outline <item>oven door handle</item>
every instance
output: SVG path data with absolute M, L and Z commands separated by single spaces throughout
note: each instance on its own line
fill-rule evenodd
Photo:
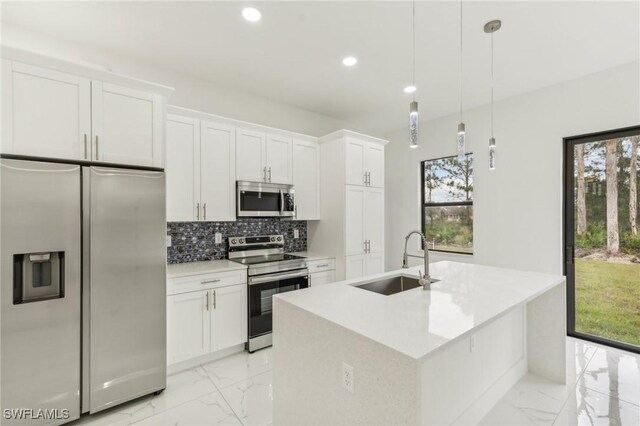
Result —
M 305 272 L 286 273 L 272 274 L 267 275 L 269 276 L 251 277 L 249 279 L 249 285 L 259 284 L 262 283 L 275 281 L 281 279 L 285 279 L 301 277 L 308 277 L 308 270 L 303 271 Z

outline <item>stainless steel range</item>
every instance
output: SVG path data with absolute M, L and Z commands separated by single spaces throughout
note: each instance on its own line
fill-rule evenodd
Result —
M 250 352 L 272 345 L 272 299 L 273 295 L 308 287 L 309 276 L 306 258 L 284 253 L 284 237 L 280 235 L 268 235 L 270 236 L 229 237 L 229 260 L 248 265 L 248 341 L 245 348 Z

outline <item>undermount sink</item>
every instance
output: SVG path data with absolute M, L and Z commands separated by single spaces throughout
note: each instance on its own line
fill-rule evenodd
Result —
M 422 286 L 418 283 L 418 279 L 404 276 L 398 276 L 356 286 L 355 287 L 366 290 L 385 295 L 391 295 Z M 435 279 L 431 279 L 431 284 L 440 281 Z

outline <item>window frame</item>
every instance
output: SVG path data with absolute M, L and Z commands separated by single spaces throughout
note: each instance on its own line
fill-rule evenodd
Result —
M 451 155 L 430 159 L 420 161 L 420 171 L 419 169 L 421 185 L 420 207 L 421 213 L 421 232 L 425 232 L 426 219 L 425 216 L 425 207 L 438 207 L 469 206 L 473 207 L 474 200 L 469 200 L 454 202 L 441 202 L 437 203 L 425 201 L 425 163 L 444 159 L 457 157 L 457 155 Z M 475 247 L 472 243 L 472 252 L 465 252 L 449 250 L 429 249 L 430 252 L 434 252 L 473 256 L 475 252 Z M 421 241 L 421 247 L 424 252 L 425 249 L 424 241 Z M 464 154 L 473 156 L 474 152 L 469 152 Z

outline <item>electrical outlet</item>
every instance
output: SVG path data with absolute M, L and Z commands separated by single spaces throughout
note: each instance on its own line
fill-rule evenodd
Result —
M 354 370 L 352 366 L 343 362 L 342 365 L 342 387 L 351 393 L 354 393 Z
M 294 229 L 294 239 L 298 239 L 299 237 L 299 231 L 298 229 Z
M 171 235 L 167 235 L 166 238 L 166 247 L 170 247 L 172 246 L 172 242 Z
M 221 244 L 222 242 L 222 234 L 218 232 L 216 233 L 215 234 L 215 244 Z
M 476 334 L 474 334 L 470 336 L 470 342 L 469 340 L 470 345 L 469 346 L 470 352 L 474 352 L 474 351 L 476 347 Z

